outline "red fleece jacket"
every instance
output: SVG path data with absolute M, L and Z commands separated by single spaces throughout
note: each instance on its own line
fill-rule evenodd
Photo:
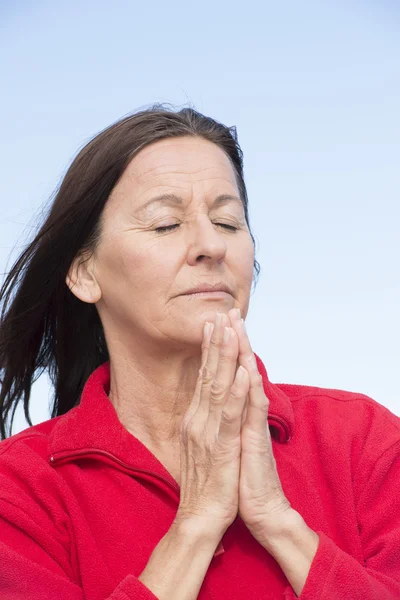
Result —
M 29 428 L 0 442 L 0 600 L 154 600 L 155 596 L 138 579 L 156 545 L 170 527 L 179 505 L 179 486 L 154 455 L 122 426 L 108 397 L 110 372 L 108 362 L 96 369 L 87 382 L 80 403 L 66 414 Z M 368 397 L 347 392 L 294 385 L 275 385 L 270 382 L 261 359 L 256 358 L 270 402 L 269 422 L 277 466 L 284 490 L 292 505 L 319 536 L 319 545 L 300 600 L 400 600 L 400 419 Z M 252 536 L 238 517 L 224 535 L 207 571 L 198 600 L 243 600 L 296 599 L 295 595 L 278 564 Z

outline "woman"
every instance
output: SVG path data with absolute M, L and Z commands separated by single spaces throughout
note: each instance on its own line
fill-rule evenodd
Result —
M 1 292 L 4 303 L 1 328 L 2 404 L 2 437 L 7 438 L 6 419 L 22 397 L 27 418 L 31 382 L 46 368 L 56 389 L 51 419 L 1 441 L 0 447 L 0 595 L 3 600 L 18 598 L 72 600 L 149 600 L 288 599 L 392 600 L 400 598 L 400 518 L 398 486 L 400 479 L 400 420 L 366 396 L 333 390 L 271 383 L 261 359 L 253 353 L 244 325 L 254 273 L 259 274 L 249 222 L 241 152 L 234 131 L 188 108 L 177 112 L 156 106 L 119 121 L 95 137 L 76 157 L 64 178 L 44 225 L 9 273 Z

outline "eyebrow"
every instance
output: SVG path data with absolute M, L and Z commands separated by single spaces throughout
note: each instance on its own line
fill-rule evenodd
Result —
M 151 206 L 157 204 L 163 204 L 171 206 L 181 206 L 184 202 L 183 198 L 174 194 L 170 193 L 166 193 L 155 197 L 146 202 L 144 205 L 140 206 L 137 212 L 142 213 Z M 212 203 L 213 208 L 217 206 L 222 206 L 230 202 L 236 202 L 243 206 L 242 200 L 236 196 L 228 194 L 222 194 L 217 196 Z

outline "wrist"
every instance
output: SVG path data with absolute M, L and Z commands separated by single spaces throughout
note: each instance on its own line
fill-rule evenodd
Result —
M 291 508 L 276 525 L 273 530 L 268 532 L 264 537 L 262 544 L 273 557 L 278 557 L 284 548 L 292 547 L 305 548 L 309 549 L 311 556 L 315 554 L 316 547 L 318 546 L 319 538 L 318 534 L 309 527 L 299 513 Z
M 300 596 L 303 590 L 319 545 L 319 537 L 317 533 L 308 527 L 301 515 L 292 509 L 289 515 L 288 513 L 285 519 L 281 521 L 274 534 L 265 539 L 263 546 L 267 550 L 280 566 L 287 579 L 295 592 L 296 596 Z
M 168 600 L 172 597 L 176 600 L 185 600 L 189 598 L 197 598 L 205 576 L 211 562 L 218 542 L 211 536 L 204 534 L 196 522 L 192 521 L 183 522 L 179 521 L 173 523 L 154 549 L 143 571 L 139 576 L 140 581 L 160 600 Z
M 217 547 L 224 533 L 214 526 L 213 528 L 205 526 L 204 521 L 201 521 L 193 517 L 194 518 L 176 518 L 170 528 L 169 532 L 173 538 L 175 538 L 187 546 L 213 547 Z

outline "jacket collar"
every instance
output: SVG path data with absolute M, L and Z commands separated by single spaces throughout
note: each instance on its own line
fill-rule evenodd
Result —
M 163 476 L 167 477 L 168 473 L 154 455 L 134 436 L 123 426 L 118 417 L 115 409 L 108 396 L 110 385 L 110 362 L 105 362 L 92 373 L 85 384 L 80 403 L 62 416 L 58 417 L 50 435 L 48 447 L 48 460 L 53 463 L 60 456 L 77 455 L 92 451 L 111 455 L 119 461 L 136 468 L 148 471 L 162 472 Z M 255 355 L 259 371 L 262 376 L 265 392 L 270 401 L 270 407 L 268 420 L 272 437 L 277 441 L 283 443 L 289 441 L 293 434 L 294 426 L 294 416 L 291 402 L 287 395 L 276 385 L 269 381 L 265 367 L 259 357 Z

